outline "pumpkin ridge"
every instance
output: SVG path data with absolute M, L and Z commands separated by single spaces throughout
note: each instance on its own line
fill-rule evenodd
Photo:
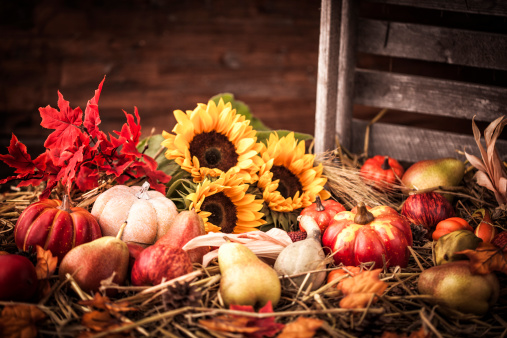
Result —
M 31 232 L 33 227 L 37 224 L 37 220 L 44 214 L 48 212 L 51 212 L 51 209 L 45 208 L 38 214 L 37 215 L 30 223 L 29 221 L 29 226 L 25 233 L 23 243 L 23 251 L 25 251 L 27 250 L 26 245 L 26 241 L 29 236 Z M 44 245 L 44 249 L 46 250 L 46 248 Z M 52 230 L 52 226 L 51 224 L 51 228 Z M 44 244 L 47 245 L 47 243 Z M 48 234 L 49 235 L 50 231 Z
M 44 250 L 47 250 L 48 244 L 51 238 L 52 232 L 53 234 L 54 225 L 56 221 L 62 212 L 65 210 L 59 209 L 58 210 L 54 217 L 53 217 L 49 232 L 48 233 L 46 237 L 46 240 L 44 244 Z

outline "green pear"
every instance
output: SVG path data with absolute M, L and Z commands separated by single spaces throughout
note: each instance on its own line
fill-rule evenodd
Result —
M 441 159 L 425 160 L 417 162 L 410 166 L 405 172 L 402 178 L 402 183 L 405 187 L 405 189 L 412 189 L 421 190 L 441 186 L 458 186 L 463 178 L 465 170 L 465 166 L 463 162 L 454 158 L 439 158 Z M 449 194 L 446 199 L 453 199 Z
M 500 286 L 498 279 L 494 273 L 490 273 L 485 275 L 477 274 L 472 274 L 469 261 L 463 260 L 452 262 L 445 264 L 432 267 L 421 272 L 418 282 L 418 289 L 421 294 L 433 296 L 433 301 L 444 307 L 466 313 L 481 315 L 486 313 L 491 305 L 495 304 L 499 296 Z
M 59 276 L 62 280 L 66 278 L 66 273 L 70 274 L 82 290 L 88 292 L 98 292 L 102 280 L 109 278 L 115 273 L 114 277 L 112 281 L 117 284 L 123 284 L 127 277 L 129 262 L 129 250 L 127 244 L 120 239 L 126 224 L 126 221 L 119 230 L 117 237 L 109 236 L 104 236 L 87 243 L 77 246 L 70 250 L 63 258 L 59 268 Z M 109 290 L 108 294 L 114 294 L 114 290 Z
M 220 289 L 221 296 L 226 306 L 233 305 L 250 305 L 254 307 L 259 308 L 263 306 L 270 300 L 274 307 L 279 301 L 281 294 L 281 283 L 275 270 L 270 266 L 262 261 L 246 246 L 239 243 L 228 242 L 221 245 L 218 251 L 218 261 L 221 274 Z

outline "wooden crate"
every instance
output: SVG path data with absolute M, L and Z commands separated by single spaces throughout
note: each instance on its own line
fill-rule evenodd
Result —
M 354 117 L 354 107 L 359 105 L 396 111 L 400 120 L 409 114 L 436 118 L 435 129 L 427 129 L 398 123 L 396 118 L 389 123 L 377 122 L 371 126 L 368 155 L 388 155 L 407 162 L 449 156 L 458 157 L 457 149 L 478 154 L 477 147 L 472 135 L 472 117 L 483 127 L 507 112 L 507 1 L 417 0 L 371 0 L 367 1 L 349 0 L 322 0 L 315 133 L 315 153 L 337 148 L 336 138 L 342 147 L 358 154 L 363 152 L 365 131 L 369 121 Z M 360 56 L 378 57 L 389 62 L 403 60 L 424 70 L 419 73 L 408 71 L 384 70 L 367 69 L 360 63 Z M 367 5 L 375 7 L 379 12 L 387 9 L 394 13 L 405 13 L 391 19 L 376 19 L 375 12 L 367 18 L 361 15 L 360 9 Z M 465 120 L 470 123 L 469 133 L 454 132 L 452 126 Z M 502 158 L 507 158 L 507 144 L 505 140 L 498 140 L 497 147 Z M 458 79 L 448 74 L 453 73 L 469 74 Z M 454 19 L 453 24 L 449 24 L 447 18 Z M 436 16 L 436 20 L 430 20 L 431 15 Z M 445 19 L 438 21 L 438 14 Z

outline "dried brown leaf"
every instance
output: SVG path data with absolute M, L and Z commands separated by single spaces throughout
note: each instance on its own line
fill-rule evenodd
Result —
M 38 331 L 36 323 L 46 318 L 46 314 L 34 305 L 23 305 L 12 305 L 14 306 L 7 305 L 2 311 L 0 318 L 0 336 L 4 338 L 28 338 L 37 337 Z
M 493 244 L 489 243 L 480 243 L 478 247 L 474 250 L 465 250 L 454 253 L 457 254 L 463 254 L 467 256 L 470 261 L 470 268 L 473 274 L 488 274 L 494 271 L 498 271 L 507 274 L 507 254 Z
M 506 174 L 501 160 L 495 145 L 498 138 L 507 122 L 507 120 L 503 120 L 505 116 L 501 116 L 495 120 L 485 129 L 484 136 L 486 144 L 485 150 L 481 142 L 481 134 L 474 120 L 475 116 L 472 120 L 472 126 L 474 137 L 480 152 L 482 160 L 465 152 L 465 155 L 471 164 L 478 170 L 475 176 L 478 184 L 494 192 L 497 203 L 501 206 L 507 204 L 507 189 Z
M 51 276 L 55 272 L 57 265 L 58 261 L 58 257 L 53 257 L 53 256 L 50 250 L 45 250 L 40 246 L 36 244 L 37 263 L 35 268 L 36 270 L 37 276 L 39 280 L 46 279 Z

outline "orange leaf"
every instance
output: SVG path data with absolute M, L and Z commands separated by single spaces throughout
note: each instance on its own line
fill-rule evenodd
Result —
M 78 302 L 79 304 L 92 307 L 100 310 L 104 310 L 115 313 L 133 311 L 137 310 L 137 308 L 129 307 L 129 303 L 126 301 L 118 302 L 114 302 L 110 300 L 107 296 L 102 296 L 99 292 L 95 293 L 95 294 L 93 299 L 89 300 L 82 300 Z
M 40 310 L 36 305 L 12 305 L 14 306 L 7 305 L 2 311 L 0 318 L 0 336 L 4 338 L 29 338 L 36 337 L 38 332 L 36 323 L 45 318 L 46 318 L 46 314 Z
M 316 331 L 323 325 L 323 321 L 318 319 L 312 318 L 302 317 L 298 317 L 297 320 L 290 323 L 286 325 L 281 334 L 276 337 L 279 338 L 309 338 L 314 337 Z
M 387 284 L 379 279 L 379 274 L 382 269 L 375 269 L 377 270 L 364 271 L 353 277 L 345 279 L 342 283 L 341 289 L 345 296 L 340 302 L 340 307 L 345 308 L 365 308 L 372 298 L 374 297 L 373 301 L 375 301 L 377 296 L 381 296 L 387 288 Z
M 242 333 L 244 337 L 257 338 L 268 336 L 273 336 L 281 330 L 285 325 L 280 323 L 276 323 L 274 317 L 259 318 L 236 315 L 223 315 L 207 320 L 201 320 L 198 322 L 208 330 L 233 333 Z M 251 306 L 247 306 L 231 305 L 231 310 L 250 312 L 254 312 L 253 307 Z M 271 301 L 269 301 L 264 307 L 259 310 L 259 313 L 273 313 Z
M 36 270 L 37 276 L 39 280 L 46 279 L 52 275 L 55 271 L 57 266 L 58 258 L 53 256 L 50 250 L 44 250 L 41 246 L 37 245 L 36 246 L 37 259 Z
M 507 254 L 500 249 L 494 245 L 490 243 L 480 243 L 476 250 L 470 250 L 470 249 L 457 252 L 454 254 L 464 254 L 469 258 L 470 262 L 470 268 L 473 274 L 488 274 L 494 271 L 499 271 L 507 274 Z
M 412 331 L 408 337 L 409 338 L 430 338 L 432 334 L 428 331 L 422 326 L 419 330 L 415 331 Z M 381 338 L 406 338 L 407 336 L 406 334 L 398 335 L 397 333 L 393 332 L 386 331 L 382 334 Z
M 122 326 L 129 325 L 129 323 L 125 322 L 118 318 L 112 315 L 106 311 L 100 311 L 96 310 L 83 314 L 81 321 L 82 325 L 96 332 L 100 332 L 114 329 Z

